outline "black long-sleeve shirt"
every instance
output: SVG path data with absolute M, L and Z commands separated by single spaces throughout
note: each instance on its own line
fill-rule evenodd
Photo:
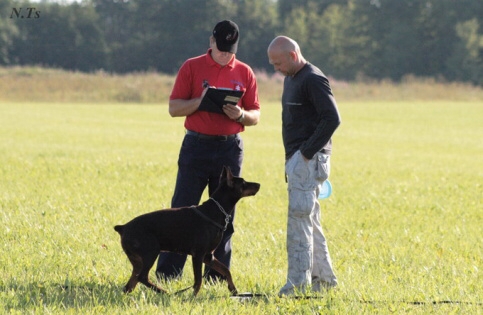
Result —
M 290 158 L 299 149 L 306 158 L 310 159 L 314 156 L 316 152 L 321 151 L 330 155 L 332 152 L 332 144 L 331 137 L 341 122 L 336 102 L 334 97 L 328 80 L 319 68 L 309 63 L 308 63 L 293 76 L 284 77 L 284 88 L 282 96 L 282 133 L 285 150 L 286 159 Z

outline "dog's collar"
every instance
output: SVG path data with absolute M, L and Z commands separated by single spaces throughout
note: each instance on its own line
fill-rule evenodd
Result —
M 220 224 L 219 224 L 201 212 L 196 206 L 192 206 L 196 214 L 197 214 L 205 220 L 211 223 L 217 227 L 221 230 L 225 231 L 226 229 L 226 225 L 225 227 Z
M 209 199 L 213 201 L 217 205 L 220 210 L 225 216 L 225 224 L 224 231 L 226 231 L 228 225 L 231 218 L 231 215 L 229 215 L 217 201 L 211 197 Z
M 221 230 L 226 231 L 228 225 L 231 218 L 231 214 L 230 216 L 217 201 L 212 198 L 209 199 L 213 200 L 220 210 L 225 216 L 225 226 L 223 226 L 220 224 L 216 222 L 201 212 L 196 206 L 192 206 L 192 207 L 197 214 L 207 221 L 211 223 L 217 227 Z

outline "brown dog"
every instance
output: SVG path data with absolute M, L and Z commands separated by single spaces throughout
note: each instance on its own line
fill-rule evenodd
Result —
M 199 292 L 202 282 L 202 263 L 204 263 L 224 276 L 228 284 L 228 288 L 233 295 L 237 294 L 229 269 L 214 257 L 213 253 L 220 241 L 230 219 L 235 205 L 242 197 L 255 195 L 260 187 L 260 183 L 246 182 L 243 178 L 233 176 L 230 168 L 224 167 L 220 179 L 219 186 L 208 200 L 201 205 L 195 206 L 161 210 L 145 214 L 137 217 L 124 225 L 118 225 L 113 228 L 120 234 L 122 247 L 133 266 L 132 274 L 124 289 L 126 293 L 132 292 L 139 281 L 157 292 L 167 292 L 152 283 L 148 277 L 149 272 L 155 261 L 160 251 L 168 251 L 192 255 L 192 260 L 194 275 L 194 296 Z

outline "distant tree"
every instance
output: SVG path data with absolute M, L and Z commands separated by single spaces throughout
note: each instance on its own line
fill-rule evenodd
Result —
M 109 49 L 109 70 L 118 72 L 154 70 L 169 73 L 176 73 L 182 62 L 190 57 L 204 53 L 208 47 L 209 36 L 214 25 L 217 21 L 234 17 L 236 10 L 236 6 L 232 1 L 216 0 L 197 1 L 187 0 L 146 0 L 128 1 L 106 0 L 92 0 L 99 15 Z
M 335 4 L 328 7 L 324 12 L 320 18 L 321 21 L 319 47 L 312 47 L 315 55 L 316 48 L 325 52 L 314 56 L 316 61 L 322 64 L 326 63 L 331 75 L 344 79 L 354 79 L 359 74 L 366 72 L 368 63 L 371 57 L 372 49 L 372 40 L 369 33 L 368 26 L 368 17 L 355 11 L 355 4 L 358 0 L 353 0 L 344 5 Z
M 286 21 L 286 18 L 290 15 L 292 15 L 292 11 L 298 9 L 302 9 L 306 8 L 311 7 L 311 9 L 315 9 L 317 14 L 321 14 L 331 5 L 337 4 L 338 5 L 346 5 L 349 0 L 300 0 L 296 1 L 292 0 L 278 0 L 274 1 L 277 5 L 278 12 L 280 17 L 282 21 Z
M 52 67 L 57 67 L 74 70 L 89 71 L 95 70 L 103 67 L 105 59 L 106 48 L 97 21 L 97 16 L 91 6 L 82 6 L 76 3 L 67 6 L 49 3 L 39 3 L 36 9 L 41 12 L 41 17 L 35 20 L 23 19 L 18 23 L 20 34 L 15 40 L 12 52 L 18 64 L 37 64 Z
M 367 76 L 375 78 L 389 78 L 397 80 L 408 74 L 413 74 L 417 76 L 431 76 L 435 77 L 446 76 L 450 73 L 446 69 L 450 56 L 456 54 L 463 59 L 464 50 L 459 49 L 459 53 L 453 53 L 455 45 L 461 44 L 461 37 L 456 32 L 456 25 L 472 18 L 483 19 L 483 1 L 462 0 L 457 2 L 450 0 L 429 0 L 425 1 L 411 0 L 372 0 L 370 6 L 355 0 L 356 11 L 354 17 L 361 16 L 367 16 L 367 26 L 371 41 L 368 52 L 371 56 L 366 63 L 366 68 L 364 72 Z
M 237 54 L 237 58 L 249 64 L 252 68 L 261 69 L 270 67 L 268 61 L 266 52 L 269 44 L 276 34 L 277 18 L 277 12 L 272 0 L 239 0 L 235 2 L 237 6 L 236 15 L 232 19 L 239 25 L 240 31 L 240 41 Z
M 240 27 L 241 38 L 237 57 L 254 68 L 272 70 L 266 58 L 266 49 L 273 36 L 284 34 L 298 41 L 306 58 L 323 69 L 326 74 L 345 79 L 353 79 L 359 76 L 380 79 L 387 78 L 398 80 L 407 75 L 441 77 L 453 80 L 467 81 L 483 85 L 483 52 L 482 41 L 483 1 L 469 0 L 296 0 L 84 0 L 80 2 L 41 0 L 33 5 L 26 0 L 0 0 L 0 12 L 9 13 L 14 8 L 35 6 L 42 14 L 39 19 L 0 19 L 0 64 L 34 64 L 83 71 L 93 71 L 100 68 L 113 72 L 126 72 L 151 70 L 174 74 L 186 59 L 206 52 L 211 31 L 216 22 L 232 18 Z
M 107 53 L 107 47 L 99 23 L 99 17 L 92 6 L 84 6 L 73 4 L 69 6 L 70 10 L 69 14 L 75 33 L 75 59 L 72 65 L 73 69 L 84 71 L 92 71 L 98 69 L 103 68 L 105 64 Z
M 368 28 L 368 32 L 372 39 L 371 53 L 372 57 L 369 61 L 370 65 L 366 70 L 366 75 L 376 78 L 390 78 L 396 80 L 407 74 L 415 74 L 421 71 L 426 65 L 424 61 L 423 36 L 418 21 L 418 16 L 426 3 L 422 1 L 411 0 L 385 1 L 372 1 L 372 5 L 364 5 L 360 3 L 356 5 L 356 14 L 362 14 L 367 16 Z
M 188 58 L 205 53 L 209 46 L 209 38 L 215 24 L 219 21 L 226 19 L 235 19 L 236 7 L 233 1 L 215 0 L 196 1 L 184 0 L 159 0 L 157 9 L 153 10 L 156 15 L 151 24 L 151 30 L 156 36 L 155 42 L 151 45 L 149 53 L 156 58 L 154 64 L 156 69 L 169 73 L 176 73 L 181 64 Z
M 468 81 L 476 84 L 483 85 L 483 35 L 479 33 L 479 22 L 475 19 L 471 19 L 471 20 L 457 24 L 456 27 L 456 32 L 458 36 L 458 40 L 454 47 L 451 57 L 447 61 L 447 75 L 451 80 L 464 81 Z
M 298 6 L 286 15 L 283 25 L 282 33 L 296 40 L 300 45 L 304 55 L 311 62 L 321 67 L 326 74 L 335 76 L 340 78 L 351 79 L 355 78 L 358 73 L 364 72 L 370 49 L 370 38 L 367 27 L 367 17 L 361 14 L 356 15 L 352 1 L 345 1 L 347 4 L 340 4 L 324 5 L 324 11 L 319 7 L 319 3 L 313 1 L 307 3 L 306 7 Z
M 135 25 L 132 17 L 136 15 L 137 5 L 132 1 L 102 0 L 92 0 L 92 4 L 94 9 L 98 15 L 98 24 L 107 48 L 107 55 L 104 67 L 107 71 L 116 72 L 126 72 L 138 70 L 142 70 L 133 60 L 136 53 L 132 48 L 133 44 L 131 42 L 136 40 L 133 34 Z
M 11 1 L 7 0 L 2 0 L 0 3 L 0 12 L 2 12 L 3 18 L 0 19 L 0 65 L 7 65 L 12 63 L 11 57 L 9 51 L 13 43 L 14 37 L 18 35 L 18 29 L 16 24 L 8 18 L 12 10 L 12 6 Z

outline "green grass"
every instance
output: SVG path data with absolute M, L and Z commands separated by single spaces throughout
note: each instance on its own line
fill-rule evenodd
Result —
M 183 134 L 183 119 L 169 117 L 166 105 L 57 103 L 51 104 L 3 102 L 0 109 L 0 313 L 139 314 L 345 314 L 401 313 L 475 314 L 483 312 L 483 291 L 481 227 L 483 223 L 483 169 L 480 164 L 483 153 L 483 102 L 431 101 L 349 101 L 338 103 L 344 121 L 334 137 L 331 180 L 334 189 L 332 197 L 322 202 L 323 224 L 340 284 L 337 290 L 317 299 L 280 299 L 276 295 L 286 278 L 285 232 L 287 199 L 284 179 L 279 106 L 277 102 L 263 104 L 261 123 L 244 132 L 245 148 L 244 178 L 262 183 L 259 195 L 241 200 L 236 217 L 232 273 L 239 291 L 266 294 L 261 298 L 243 302 L 230 299 L 226 286 L 204 284 L 197 298 L 193 298 L 190 291 L 179 295 L 157 295 L 140 285 L 129 296 L 120 292 L 132 271 L 113 226 L 127 221 L 139 214 L 168 206 L 173 192 L 178 152 Z M 160 284 L 170 292 L 190 286 L 193 280 L 189 259 L 181 281 Z M 449 300 L 463 302 L 452 304 L 432 303 Z

